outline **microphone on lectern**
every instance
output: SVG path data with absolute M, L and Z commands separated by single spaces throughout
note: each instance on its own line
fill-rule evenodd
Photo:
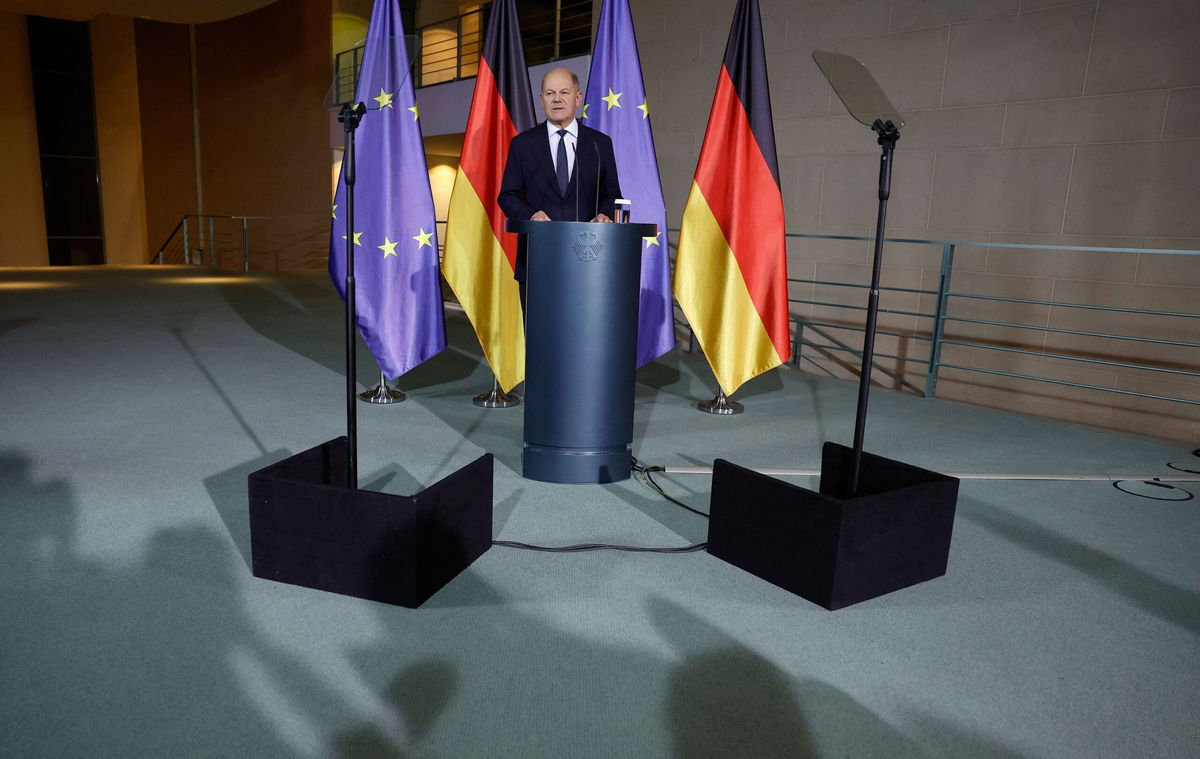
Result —
M 595 191 L 594 204 L 595 212 L 597 216 L 600 214 L 600 210 L 598 206 L 599 184 L 600 174 L 601 168 L 597 143 L 593 140 L 593 148 L 595 156 L 597 169 L 597 174 L 595 184 Z
M 575 175 L 575 182 L 576 186 L 575 197 L 576 195 L 575 203 L 576 207 L 574 220 L 579 222 L 579 207 L 580 185 L 580 168 L 577 157 L 577 144 L 572 144 L 572 157 L 575 158 L 573 167 Z

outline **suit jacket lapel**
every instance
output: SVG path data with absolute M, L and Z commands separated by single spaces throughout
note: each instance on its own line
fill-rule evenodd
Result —
M 545 120 L 539 124 L 538 136 L 536 142 L 536 158 L 538 171 L 544 174 L 549 184 L 557 193 L 557 175 L 553 161 L 551 159 L 549 133 Z

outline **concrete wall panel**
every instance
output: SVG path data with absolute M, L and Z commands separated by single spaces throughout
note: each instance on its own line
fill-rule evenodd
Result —
M 1155 234 L 1184 237 L 1200 236 L 1200 184 L 1197 180 L 1197 169 L 1200 165 L 1200 140 L 1079 145 L 1071 174 L 1071 188 L 1063 232 L 1075 234 L 1149 235 Z
M 930 218 L 931 224 L 949 229 L 982 230 L 1001 232 L 1057 232 L 1061 230 L 1064 206 L 1071 174 L 1072 147 L 1046 147 L 1013 149 L 947 150 L 938 152 Z
M 1088 62 L 1089 41 L 1094 3 L 1083 3 L 1064 7 L 954 25 L 951 29 L 943 105 L 960 105 L 992 103 L 1079 96 L 1082 92 Z
M 1197 43 L 1197 34 L 1200 29 L 1200 4 L 1189 0 L 1103 0 L 1096 18 L 1092 58 L 1089 64 L 1086 90 L 1087 94 L 1113 93 L 1200 85 L 1200 47 Z

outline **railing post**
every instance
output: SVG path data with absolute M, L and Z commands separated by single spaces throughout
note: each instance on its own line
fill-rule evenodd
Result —
M 941 266 L 932 334 L 924 397 L 934 398 L 940 365 L 940 358 L 952 271 L 955 244 L 943 242 Z
M 795 335 L 793 339 L 793 349 L 792 353 L 791 364 L 794 368 L 798 369 L 800 365 L 800 354 L 802 349 L 803 335 L 803 322 L 800 318 L 795 321 Z
M 455 80 L 462 79 L 462 45 L 463 25 L 462 23 L 463 15 L 456 16 L 456 71 Z
M 243 264 L 244 271 L 249 272 L 249 247 L 248 224 L 248 220 L 246 217 L 242 217 L 242 242 Z
M 553 54 L 553 59 L 558 60 L 560 56 L 561 28 L 562 4 L 561 0 L 556 0 L 555 7 L 554 41 Z
M 186 214 L 183 218 L 183 237 L 184 259 L 184 263 L 190 265 L 191 261 L 191 254 L 188 225 L 188 217 Z
M 414 85 L 418 88 L 424 87 L 424 40 L 421 28 L 417 28 L 414 33 L 417 38 L 415 44 L 417 49 L 414 51 L 413 70 Z M 354 77 L 353 81 L 358 82 L 358 64 L 356 59 Z
M 196 253 L 197 265 L 204 266 L 205 252 L 207 248 L 206 231 L 203 221 L 203 215 L 197 215 L 196 230 L 196 245 L 195 249 Z
M 216 245 L 214 231 L 214 217 L 209 216 L 208 221 L 208 230 L 209 236 L 208 241 L 210 257 L 210 267 L 217 268 Z

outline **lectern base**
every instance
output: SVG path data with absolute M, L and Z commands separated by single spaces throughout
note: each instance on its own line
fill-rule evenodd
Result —
M 569 484 L 587 484 L 610 483 L 626 480 L 631 477 L 632 463 L 631 447 L 627 446 L 606 450 L 572 449 L 542 447 L 526 443 L 523 450 L 523 478 L 539 481 Z

